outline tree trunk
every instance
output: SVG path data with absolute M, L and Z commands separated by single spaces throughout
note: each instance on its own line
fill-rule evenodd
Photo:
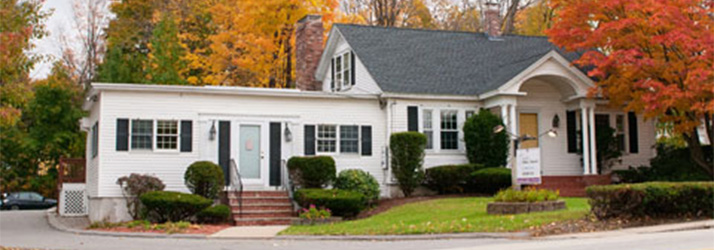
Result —
M 503 34 L 512 34 L 515 29 L 515 16 L 519 9 L 520 0 L 512 0 L 511 5 L 510 5 L 504 18 L 504 23 L 502 31 Z
M 687 143 L 690 154 L 691 159 L 701 168 L 706 171 L 709 175 L 714 176 L 714 164 L 707 162 L 700 142 L 698 132 L 696 127 L 691 132 L 691 134 L 682 134 L 683 137 Z

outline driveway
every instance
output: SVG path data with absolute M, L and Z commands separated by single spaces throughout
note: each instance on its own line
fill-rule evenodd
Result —
M 411 249 L 549 249 L 606 249 L 610 250 L 625 249 L 701 249 L 714 248 L 714 229 L 661 233 L 625 235 L 600 238 L 545 240 L 472 239 L 458 240 L 441 240 L 378 242 L 368 241 L 302 241 L 280 240 L 240 240 L 200 239 L 156 239 L 79 235 L 54 230 L 48 226 L 43 211 L 1 211 L 0 216 L 0 246 L 15 247 L 53 249 L 148 249 L 152 250 L 173 249 L 308 249 L 337 249 L 341 250 L 386 249 L 390 250 Z

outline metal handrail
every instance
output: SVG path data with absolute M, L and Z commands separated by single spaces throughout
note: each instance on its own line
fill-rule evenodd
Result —
M 239 214 L 238 212 L 239 217 L 242 217 L 242 200 L 243 186 L 242 179 L 239 172 L 235 159 L 231 159 L 230 164 L 229 172 L 230 181 L 229 192 L 233 192 L 237 191 L 238 204 Z
M 288 193 L 288 195 L 294 210 L 298 209 L 297 203 L 293 200 L 294 194 L 294 186 L 289 176 L 289 172 L 287 169 L 287 164 L 286 160 L 281 160 L 281 185 Z

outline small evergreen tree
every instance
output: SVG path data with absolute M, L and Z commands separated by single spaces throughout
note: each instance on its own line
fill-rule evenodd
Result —
M 505 130 L 498 133 L 493 133 L 493 128 L 499 125 L 504 126 L 501 118 L 487 110 L 481 109 L 478 113 L 467 120 L 463 127 L 466 150 L 468 160 L 473 164 L 482 164 L 488 167 L 494 167 L 503 166 L 506 164 L 508 149 L 508 137 Z
M 390 138 L 391 161 L 392 165 L 392 172 L 396 178 L 399 186 L 405 197 L 410 196 L 414 189 L 420 185 L 424 178 L 424 171 L 422 167 L 425 145 L 426 147 L 426 136 L 421 133 L 415 132 L 402 132 L 392 134 Z

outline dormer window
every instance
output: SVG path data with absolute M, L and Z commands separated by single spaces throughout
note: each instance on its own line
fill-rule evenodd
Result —
M 333 91 L 337 91 L 349 89 L 350 87 L 354 85 L 354 60 L 352 52 L 348 50 L 348 52 L 341 53 L 334 57 L 332 61 L 333 76 L 332 79 L 333 81 L 331 85 Z

